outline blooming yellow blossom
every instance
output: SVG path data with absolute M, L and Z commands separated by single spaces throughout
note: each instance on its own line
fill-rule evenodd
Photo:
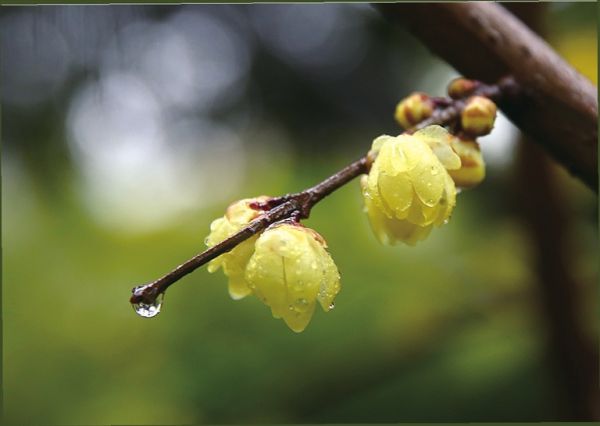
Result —
M 284 223 L 269 228 L 260 235 L 255 245 L 255 250 L 247 265 L 245 278 L 253 293 L 270 308 L 275 318 L 282 318 L 293 331 L 302 332 L 308 324 L 318 301 L 325 312 L 333 308 L 333 301 L 340 289 L 339 274 L 336 266 L 326 249 L 326 243 L 319 234 L 298 224 Z
M 456 185 L 463 188 L 471 188 L 481 183 L 485 176 L 485 163 L 482 156 L 479 145 L 475 140 L 464 140 L 453 136 L 451 144 L 452 148 L 461 159 L 461 165 L 460 169 L 454 170 L 449 170 L 449 174 L 453 179 Z
M 461 165 L 460 159 L 451 148 L 452 136 L 440 126 L 430 126 L 412 135 L 380 136 L 374 141 L 369 155 L 374 158 L 368 177 L 361 180 L 366 209 L 373 231 L 381 243 L 393 245 L 400 241 L 412 245 L 428 236 L 433 226 L 442 226 L 449 218 L 456 203 L 456 190 L 455 185 L 447 170 L 459 169 Z
M 254 245 L 258 237 L 256 235 L 239 244 L 232 250 L 219 256 L 211 261 L 208 266 L 208 271 L 212 273 L 222 267 L 225 274 L 229 279 L 229 283 L 228 287 L 230 296 L 236 301 L 252 293 L 244 278 L 245 269 L 248 262 L 254 251 Z M 253 209 L 250 205 L 254 202 L 261 202 L 270 199 L 266 196 L 259 196 L 261 197 L 240 200 L 232 204 L 228 207 L 224 216 L 213 221 L 210 226 L 210 233 L 206 238 L 205 242 L 208 247 L 212 247 L 236 233 L 261 214 L 260 210 Z

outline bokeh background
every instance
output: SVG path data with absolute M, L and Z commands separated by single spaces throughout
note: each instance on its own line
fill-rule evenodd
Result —
M 343 288 L 331 313 L 317 312 L 304 334 L 294 334 L 254 297 L 235 302 L 228 298 L 225 276 L 200 269 L 169 289 L 161 315 L 150 320 L 136 316 L 128 302 L 131 287 L 153 280 L 201 250 L 210 224 L 232 200 L 263 194 L 277 195 L 309 187 L 363 154 L 375 136 L 400 132 L 392 116 L 397 101 L 416 89 L 440 96 L 456 71 L 429 54 L 420 43 L 366 4 L 4 7 L 0 10 L 0 71 L 2 111 L 3 381 L 5 419 L 10 423 L 79 424 L 144 424 L 288 422 L 531 421 L 592 418 L 597 400 L 597 346 L 598 212 L 596 195 L 522 140 L 517 129 L 500 115 L 494 133 L 482 140 L 489 175 L 481 187 L 461 193 L 451 222 L 414 248 L 378 246 L 363 213 L 358 182 L 351 183 L 316 206 L 306 223 L 324 235 L 341 272 Z M 596 4 L 537 4 L 546 39 L 570 62 L 596 84 L 597 64 Z M 558 265 L 561 274 L 546 273 Z

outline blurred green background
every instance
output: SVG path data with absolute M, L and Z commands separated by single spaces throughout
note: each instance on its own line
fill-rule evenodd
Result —
M 581 364 L 582 348 L 597 350 L 598 202 L 594 193 L 543 158 L 556 200 L 536 206 L 541 222 L 561 208 L 559 239 L 552 251 L 562 258 L 569 283 L 564 289 L 567 321 L 547 307 L 543 251 L 517 193 L 538 194 L 536 186 L 521 176 L 519 132 L 501 116 L 492 135 L 482 140 L 489 176 L 479 188 L 461 193 L 451 222 L 415 248 L 379 246 L 370 231 L 356 181 L 316 205 L 307 223 L 324 236 L 341 273 L 343 287 L 332 313 L 316 312 L 305 333 L 294 334 L 254 297 L 235 302 L 228 297 L 225 277 L 202 268 L 169 289 L 161 315 L 151 320 L 136 316 L 128 302 L 132 286 L 151 281 L 203 249 L 210 222 L 233 200 L 262 194 L 277 195 L 311 186 L 363 154 L 375 136 L 400 132 L 392 118 L 396 101 L 417 89 L 439 96 L 456 72 L 433 56 L 416 40 L 365 4 L 319 4 L 315 5 L 230 5 L 51 7 L 4 8 L 0 9 L 2 122 L 3 368 L 5 420 L 10 423 L 79 424 L 145 424 L 289 422 L 535 421 L 590 417 L 596 400 L 587 382 L 597 380 L 597 365 Z M 548 41 L 596 84 L 597 56 L 596 7 L 595 3 L 540 5 Z M 577 337 L 572 347 L 565 335 Z M 555 354 L 562 345 L 567 357 Z

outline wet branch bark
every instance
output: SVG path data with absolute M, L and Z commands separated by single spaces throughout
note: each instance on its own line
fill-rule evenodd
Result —
M 436 3 L 432 4 L 412 3 L 392 3 L 375 5 L 383 15 L 402 24 L 432 51 L 454 67 L 467 78 L 490 82 L 494 82 L 504 75 L 512 75 L 523 90 L 520 96 L 504 99 L 499 105 L 503 112 L 524 132 L 541 145 L 561 164 L 597 192 L 598 188 L 597 148 L 598 105 L 596 88 L 562 59 L 551 47 L 508 11 L 498 4 L 486 2 L 469 2 L 465 3 Z

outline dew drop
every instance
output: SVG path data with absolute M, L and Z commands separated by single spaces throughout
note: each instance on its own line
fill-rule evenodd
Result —
M 300 298 L 295 301 L 296 305 L 303 306 L 307 306 L 308 304 L 308 300 L 304 298 Z
M 335 303 L 333 302 L 328 306 L 329 310 L 333 310 L 335 307 Z
M 445 219 L 443 222 L 444 226 L 445 225 L 449 223 L 449 219 Z
M 149 303 L 141 302 L 136 303 L 132 303 L 132 306 L 137 314 L 140 316 L 148 318 L 154 317 L 160 313 L 162 305 L 164 298 L 164 293 L 159 293 L 153 302 Z

